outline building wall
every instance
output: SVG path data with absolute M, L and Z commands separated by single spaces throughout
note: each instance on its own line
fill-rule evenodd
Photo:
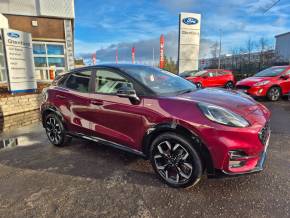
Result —
M 290 61 L 290 33 L 285 33 L 287 34 L 284 34 L 276 36 L 276 45 L 275 49 L 277 53 L 280 57 L 282 60 L 286 61 Z
M 74 8 L 74 0 L 1 0 L 0 3 L 0 13 L 6 14 L 21 15 L 33 16 L 52 17 L 57 17 L 68 18 L 73 19 L 75 15 Z
M 37 17 L 23 16 L 9 15 L 5 15 L 8 19 L 9 26 L 10 28 L 22 31 L 31 33 L 34 41 L 36 40 L 47 41 L 65 41 L 64 25 L 64 21 L 63 19 L 55 18 L 47 18 Z M 36 27 L 32 25 L 32 21 L 36 21 L 38 25 Z

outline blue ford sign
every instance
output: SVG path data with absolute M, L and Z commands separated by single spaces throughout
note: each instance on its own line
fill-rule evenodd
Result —
M 12 38 L 18 38 L 21 36 L 17 33 L 13 32 L 8 32 L 7 35 Z
M 198 20 L 196 18 L 190 17 L 186 17 L 188 18 L 184 18 L 182 21 L 184 24 L 189 25 L 194 25 L 198 23 Z

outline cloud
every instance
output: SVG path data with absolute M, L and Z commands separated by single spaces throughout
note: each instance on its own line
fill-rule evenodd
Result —
M 140 40 L 135 42 L 124 42 L 115 44 L 115 43 L 109 45 L 105 48 L 97 49 L 96 52 L 97 58 L 99 62 L 115 62 L 116 49 L 118 48 L 118 56 L 119 62 L 131 62 L 131 50 L 134 45 L 135 49 L 135 59 L 137 63 L 153 64 L 153 50 L 154 48 L 155 64 L 159 62 L 159 37 L 155 37 L 153 38 L 144 40 Z M 177 61 L 178 51 L 178 34 L 176 31 L 172 31 L 165 34 L 165 54 L 168 58 L 172 58 Z M 200 58 L 205 58 L 211 56 L 211 48 L 214 41 L 207 39 L 201 39 Z M 90 62 L 93 51 L 89 52 L 79 53 L 82 57 Z M 85 44 L 84 48 L 91 47 L 90 44 Z

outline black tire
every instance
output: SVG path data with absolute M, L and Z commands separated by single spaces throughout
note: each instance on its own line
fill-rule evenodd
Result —
M 278 101 L 280 99 L 281 95 L 281 88 L 277 86 L 273 86 L 275 87 L 272 87 L 268 90 L 267 95 L 267 99 L 270 101 Z
M 58 147 L 60 147 L 64 146 L 69 143 L 70 143 L 71 139 L 71 137 L 66 134 L 66 131 L 62 122 L 59 117 L 55 114 L 53 113 L 49 113 L 45 118 L 44 127 L 49 140 L 52 144 Z
M 226 89 L 233 89 L 234 87 L 234 83 L 232 81 L 228 81 L 225 86 Z
M 201 83 L 197 82 L 199 83 L 195 83 L 196 87 L 200 89 L 203 88 Z
M 150 149 L 150 160 L 154 170 L 160 179 L 168 185 L 175 188 L 183 188 L 187 187 L 192 186 L 198 183 L 201 178 L 203 171 L 202 163 L 201 159 L 189 140 L 183 136 L 170 132 L 161 134 L 154 139 Z

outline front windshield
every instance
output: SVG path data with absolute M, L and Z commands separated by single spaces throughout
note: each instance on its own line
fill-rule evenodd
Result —
M 192 91 L 196 89 L 196 86 L 190 82 L 176 75 L 161 69 L 155 68 L 148 66 L 133 66 L 120 67 L 123 70 L 150 89 L 155 93 L 158 95 L 163 95 L 161 96 L 170 95 L 175 95 L 184 93 Z
M 281 73 L 287 68 L 285 67 L 270 67 L 272 68 L 268 68 L 254 75 L 256 77 L 273 77 L 277 76 Z

